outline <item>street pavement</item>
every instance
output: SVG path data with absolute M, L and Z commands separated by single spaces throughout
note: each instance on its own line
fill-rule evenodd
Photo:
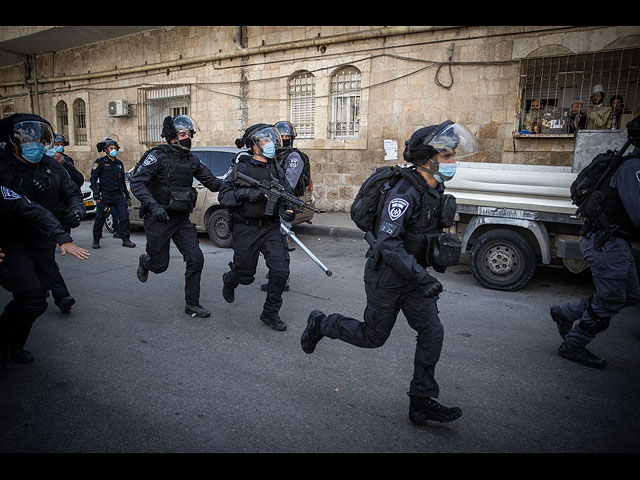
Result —
M 572 275 L 561 269 L 541 266 L 527 288 L 517 292 L 499 292 L 481 288 L 463 263 L 439 276 L 445 288 L 438 303 L 446 338 L 436 373 L 443 405 L 462 407 L 463 417 L 451 423 L 416 427 L 409 422 L 407 389 L 412 373 L 415 336 L 401 313 L 388 343 L 377 349 L 360 349 L 336 340 L 323 339 L 311 356 L 301 351 L 299 340 L 310 310 L 337 311 L 360 319 L 365 303 L 362 274 L 366 244 L 346 213 L 323 213 L 314 217 L 313 223 L 294 227 L 298 237 L 334 274 L 329 278 L 298 248 L 292 252 L 291 290 L 285 293 L 281 315 L 289 329 L 278 333 L 259 322 L 266 270 L 261 260 L 254 284 L 236 289 L 236 301 L 230 305 L 221 298 L 222 277 L 233 251 L 215 247 L 204 234 L 198 237 L 205 256 L 201 303 L 213 311 L 209 319 L 192 318 L 183 312 L 184 262 L 173 244 L 169 269 L 141 284 L 134 274 L 146 241 L 142 230 L 131 235 L 137 247 L 129 250 L 106 233 L 100 250 L 90 249 L 92 217 L 72 232 L 76 243 L 91 251 L 87 261 L 57 255 L 60 268 L 77 303 L 69 314 L 61 314 L 50 300 L 48 311 L 36 321 L 27 345 L 37 360 L 0 372 L 0 452 L 114 453 L 638 453 L 640 449 L 640 386 L 637 381 L 640 364 L 639 306 L 624 310 L 593 344 L 593 350 L 610 362 L 605 370 L 593 370 L 560 358 L 556 353 L 561 339 L 548 314 L 549 306 L 593 293 L 589 274 Z M 0 289 L 0 302 L 6 305 L 11 295 Z

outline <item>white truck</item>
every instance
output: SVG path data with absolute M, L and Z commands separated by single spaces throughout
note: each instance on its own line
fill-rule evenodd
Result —
M 573 165 L 569 167 L 459 162 L 455 177 L 447 183 L 446 192 L 455 196 L 457 203 L 456 223 L 450 228 L 450 233 L 456 233 L 462 241 L 462 253 L 469 253 L 469 264 L 473 276 L 481 285 L 492 289 L 514 291 L 522 288 L 529 282 L 539 263 L 564 265 L 570 272 L 577 273 L 589 267 L 581 255 L 578 243 L 582 221 L 575 216 L 576 208 L 570 198 L 570 186 L 579 171 L 599 153 L 621 148 L 627 139 L 626 131 L 583 131 L 576 134 Z M 634 253 L 640 252 L 635 244 Z

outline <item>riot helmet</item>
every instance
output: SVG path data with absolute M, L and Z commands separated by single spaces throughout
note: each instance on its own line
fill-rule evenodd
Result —
M 249 148 L 251 152 L 266 158 L 274 158 L 276 150 L 282 148 L 282 140 L 279 131 L 273 125 L 265 124 L 256 124 L 246 129 L 242 138 L 236 140 L 236 145 L 239 149 L 245 146 Z M 255 145 L 256 151 L 252 151 Z
M 177 146 L 185 150 L 191 150 L 191 140 L 200 129 L 196 122 L 189 115 L 178 115 L 174 117 L 168 116 L 164 119 L 161 136 L 167 140 L 167 142 Z M 182 136 L 186 134 L 185 138 L 180 139 L 179 136 Z M 172 143 L 172 139 L 178 140 Z
M 116 150 L 111 150 L 117 152 L 118 152 L 120 148 L 118 143 L 120 138 L 115 134 L 109 134 L 103 138 L 103 140 L 96 145 L 98 152 L 105 152 L 106 154 L 110 154 L 109 150 L 108 150 L 110 146 L 114 146 Z M 110 155 L 115 156 L 114 153 Z
M 294 140 L 296 136 L 296 132 L 294 126 L 288 121 L 278 121 L 274 126 L 278 131 L 281 135 L 282 139 L 283 148 L 292 147 Z M 285 135 L 291 137 L 286 139 L 284 137 Z
M 59 133 L 55 133 L 54 136 L 54 145 L 57 144 L 61 144 L 61 146 L 65 146 L 69 145 L 69 143 L 64 135 Z
M 29 163 L 39 163 L 44 155 L 45 151 L 45 145 L 49 145 L 53 143 L 54 133 L 52 128 L 48 121 L 37 115 L 31 114 L 22 114 L 14 114 L 4 120 L 0 132 L 1 140 L 13 144 L 17 154 Z

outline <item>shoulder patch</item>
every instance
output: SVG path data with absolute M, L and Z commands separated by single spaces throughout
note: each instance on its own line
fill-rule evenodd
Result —
M 94 162 L 92 168 L 93 169 L 95 170 L 99 166 L 98 162 Z
M 399 198 L 395 198 L 389 202 L 388 211 L 390 219 L 394 221 L 401 217 L 405 212 L 409 206 L 409 203 L 404 199 Z
M 145 159 L 142 165 L 145 166 L 147 166 L 157 162 L 157 158 L 153 154 L 149 154 Z
M 9 200 L 16 200 L 22 198 L 19 194 L 8 188 L 3 186 L 0 186 L 0 191 L 4 199 Z

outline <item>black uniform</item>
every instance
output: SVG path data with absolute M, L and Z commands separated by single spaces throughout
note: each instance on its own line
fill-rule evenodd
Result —
M 54 223 L 48 220 L 51 228 L 44 234 L 41 226 L 15 218 L 4 219 L 4 214 L 0 238 L 0 248 L 7 254 L 3 263 L 3 286 L 13 293 L 13 299 L 5 308 L 0 318 L 0 341 L 13 351 L 20 351 L 24 347 L 33 323 L 47 308 L 46 293 L 55 281 L 58 273 L 55 257 L 56 240 L 72 241 L 70 236 L 65 237 Z M 51 158 L 45 155 L 38 164 L 26 164 L 15 158 L 11 148 L 0 150 L 0 184 L 36 202 L 49 211 L 59 220 L 63 227 L 72 228 L 77 227 L 85 212 L 82 195 L 77 185 L 73 183 L 63 167 Z
M 140 264 L 144 270 L 159 274 L 167 270 L 169 262 L 169 244 L 171 239 L 183 256 L 186 263 L 185 280 L 185 301 L 187 306 L 199 306 L 200 282 L 204 261 L 204 257 L 198 242 L 196 228 L 188 219 L 195 205 L 197 193 L 192 186 L 194 177 L 210 190 L 215 192 L 220 189 L 221 181 L 195 156 L 188 151 L 172 145 L 161 145 L 148 152 L 130 182 L 131 191 L 140 201 L 147 241 L 146 254 L 141 255 Z M 162 208 L 168 215 L 168 220 L 162 221 Z M 160 211 L 160 215 L 153 214 Z
M 124 244 L 130 241 L 130 227 L 127 203 L 130 198 L 125 181 L 124 164 L 118 159 L 107 155 L 96 160 L 92 167 L 90 183 L 95 199 L 100 199 L 96 213 L 93 230 L 93 238 L 94 244 L 98 244 L 102 234 L 102 230 L 106 217 L 106 212 L 109 207 L 114 207 L 117 214 L 119 234 Z
M 415 176 L 417 184 L 423 184 L 420 189 L 403 177 L 386 195 L 376 235 L 375 247 L 369 249 L 364 271 L 364 277 L 367 305 L 364 314 L 364 322 L 335 313 L 323 318 L 320 322 L 320 333 L 330 338 L 339 339 L 359 347 L 374 348 L 382 346 L 388 338 L 395 323 L 398 314 L 401 309 L 410 325 L 418 333 L 414 361 L 414 374 L 410 383 L 409 396 L 438 398 L 440 388 L 434 377 L 435 366 L 439 359 L 443 342 L 443 327 L 438 316 L 437 297 L 425 297 L 423 286 L 433 279 L 418 259 L 424 257 L 424 253 L 413 255 L 407 252 L 406 237 L 409 232 L 420 234 L 434 234 L 442 230 L 437 226 L 440 215 L 440 198 L 444 190 L 442 183 L 435 190 L 428 185 L 414 168 L 407 173 Z
M 218 197 L 220 204 L 229 210 L 233 236 L 233 261 L 229 264 L 230 270 L 223 275 L 224 288 L 223 293 L 227 301 L 233 301 L 233 291 L 239 284 L 248 285 L 254 281 L 259 254 L 263 254 L 268 270 L 267 296 L 260 319 L 277 330 L 283 330 L 287 327 L 279 318 L 278 313 L 282 304 L 282 296 L 289 273 L 289 265 L 290 259 L 286 240 L 280 230 L 280 215 L 285 205 L 281 204 L 271 216 L 265 215 L 266 199 L 257 197 L 250 199 L 258 190 L 254 187 L 246 186 L 235 179 L 234 173 L 230 172 L 225 178 Z M 238 156 L 236 170 L 258 180 L 278 179 L 288 193 L 292 193 L 283 171 L 273 160 L 262 162 L 254 159 L 249 153 Z

